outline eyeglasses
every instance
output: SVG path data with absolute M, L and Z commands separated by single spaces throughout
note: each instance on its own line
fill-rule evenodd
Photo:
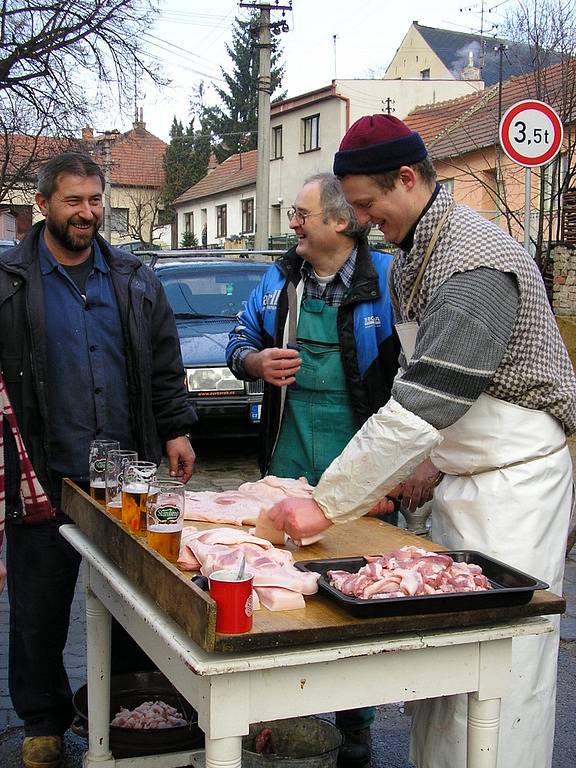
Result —
M 294 219 L 296 219 L 297 224 L 301 226 L 305 224 L 307 218 L 311 216 L 323 215 L 323 211 L 317 212 L 307 213 L 303 213 L 295 208 L 293 207 L 286 211 L 287 217 L 290 223 Z

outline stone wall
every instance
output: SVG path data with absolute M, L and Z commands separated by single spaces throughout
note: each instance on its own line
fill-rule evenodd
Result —
M 576 248 L 572 246 L 563 246 L 553 248 L 552 255 L 554 265 L 553 278 L 553 309 L 556 316 L 576 316 Z

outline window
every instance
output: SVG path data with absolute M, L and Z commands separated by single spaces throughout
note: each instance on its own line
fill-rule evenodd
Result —
M 320 115 L 318 114 L 302 119 L 302 151 L 305 152 L 311 151 L 319 149 L 319 121 Z
M 254 198 L 250 198 L 241 201 L 242 225 L 241 233 L 252 233 L 254 230 Z
M 129 215 L 129 208 L 111 208 L 111 230 L 118 232 L 124 233 L 128 231 Z
M 272 148 L 271 159 L 277 159 L 282 158 L 282 126 L 277 126 L 272 129 Z
M 189 212 L 184 214 L 184 228 L 186 233 L 194 234 L 194 217 L 193 212 Z
M 221 205 L 216 207 L 216 217 L 217 221 L 216 236 L 219 237 L 226 237 L 227 233 L 227 205 Z
M 422 69 L 420 72 L 421 79 L 424 80 L 429 80 L 430 78 L 430 70 L 431 69 L 427 68 L 426 69 Z

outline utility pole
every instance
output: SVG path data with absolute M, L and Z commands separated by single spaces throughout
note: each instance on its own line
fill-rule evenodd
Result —
M 111 235 L 111 175 L 112 165 L 111 146 L 112 142 L 119 133 L 118 129 L 110 130 L 98 131 L 103 137 L 103 170 L 105 182 L 104 187 L 104 237 L 109 243 Z
M 258 43 L 259 53 L 258 102 L 258 152 L 256 190 L 255 238 L 254 245 L 256 250 L 266 250 L 269 244 L 270 172 L 270 112 L 271 78 L 270 74 L 271 64 L 271 29 L 276 35 L 289 30 L 285 21 L 270 24 L 270 10 L 292 10 L 292 1 L 287 5 L 279 6 L 279 0 L 275 0 L 275 4 L 271 5 L 267 2 L 240 2 L 240 7 L 260 10 Z

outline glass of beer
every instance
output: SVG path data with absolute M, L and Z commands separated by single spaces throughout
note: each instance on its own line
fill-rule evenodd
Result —
M 89 451 L 89 475 L 90 495 L 95 501 L 104 506 L 106 501 L 105 482 L 107 453 L 111 450 L 119 449 L 121 444 L 117 441 L 105 438 L 93 440 L 90 444 Z
M 113 515 L 117 520 L 122 520 L 122 485 L 125 467 L 127 464 L 138 460 L 138 456 L 135 451 L 125 450 L 110 450 L 107 455 L 106 471 L 105 476 L 106 506 L 106 511 Z
M 153 462 L 141 461 L 132 461 L 125 464 L 122 485 L 122 523 L 126 525 L 129 531 L 137 535 L 146 536 L 146 502 L 150 483 L 156 479 L 157 467 Z
M 147 504 L 147 541 L 148 545 L 169 561 L 175 564 L 178 558 L 184 518 L 185 504 L 185 486 L 183 482 L 172 480 L 157 480 L 150 483 Z

